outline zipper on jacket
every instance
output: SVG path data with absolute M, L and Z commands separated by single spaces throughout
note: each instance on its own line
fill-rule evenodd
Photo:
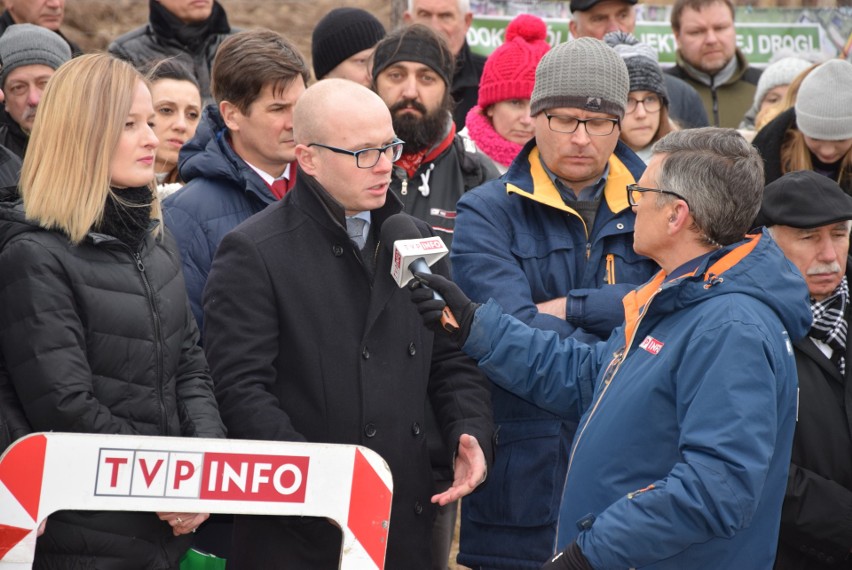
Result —
M 615 274 L 615 261 L 614 254 L 607 254 L 606 259 L 606 283 L 611 285 L 616 283 Z
M 140 252 L 136 251 L 133 255 L 145 289 L 154 324 L 156 355 L 156 370 L 158 401 L 161 413 L 161 434 L 170 436 L 168 423 L 166 419 L 166 407 L 165 403 L 163 369 L 164 369 L 163 344 L 161 320 L 157 306 L 154 300 L 153 290 L 150 284 Z
M 717 91 L 715 85 L 715 76 L 710 77 L 710 88 L 712 103 L 712 108 L 714 124 L 713 126 L 718 127 L 720 126 L 719 109 L 718 96 Z
M 625 338 L 625 344 L 623 348 L 613 353 L 613 357 L 608 366 L 604 374 L 603 381 L 603 390 L 588 413 L 586 420 L 575 435 L 574 441 L 569 458 L 569 463 L 564 480 L 563 487 L 563 497 L 565 491 L 573 462 L 574 457 L 578 449 L 582 439 L 583 434 L 593 418 L 614 378 L 629 353 L 629 349 L 635 339 L 636 333 L 634 332 L 633 337 L 629 339 Z M 634 331 L 637 331 L 653 300 L 662 289 L 661 286 L 646 303 L 643 307 L 641 313 L 638 318 Z M 557 521 L 557 535 L 558 537 L 559 527 L 562 523 L 561 519 Z

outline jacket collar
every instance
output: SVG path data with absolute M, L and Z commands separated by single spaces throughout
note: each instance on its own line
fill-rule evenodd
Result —
M 0 111 L 0 124 L 5 125 L 7 128 L 9 134 L 25 152 L 29 141 L 29 136 L 3 107 Z
M 694 271 L 683 276 L 675 281 L 685 278 L 700 275 L 704 285 L 704 289 L 708 289 L 724 281 L 724 274 L 753 252 L 764 235 L 759 233 L 752 235 L 748 235 L 745 240 L 727 248 L 721 251 L 721 257 L 714 255 L 707 259 Z M 653 299 L 662 289 L 668 277 L 663 270 L 656 274 L 652 280 L 643 286 L 628 293 L 622 300 L 625 313 L 625 323 L 624 328 L 626 347 L 631 347 L 639 324 L 646 313 Z
M 537 146 L 533 146 L 525 157 L 532 183 L 532 191 L 527 191 L 512 182 L 506 182 L 507 193 L 514 193 L 542 204 L 575 215 L 582 220 L 582 218 L 576 210 L 565 204 L 557 189 L 541 164 L 540 155 Z M 609 172 L 604 189 L 604 198 L 611 212 L 615 214 L 629 208 L 626 191 L 626 185 L 634 183 L 635 179 L 623 162 L 613 153 L 608 160 Z
M 732 60 L 735 60 L 735 68 L 732 73 L 725 81 L 718 85 L 714 84 L 714 88 L 733 84 L 740 80 L 750 66 L 745 56 L 739 48 L 736 48 Z M 712 81 L 717 76 L 711 76 L 697 69 L 683 59 L 680 50 L 676 51 L 676 65 L 685 71 L 685 73 L 694 80 L 704 85 L 710 86 Z
M 245 193 L 253 195 L 266 204 L 271 204 L 277 201 L 269 187 L 257 173 L 243 160 L 236 153 L 227 138 L 228 130 L 215 104 L 211 104 L 205 108 L 193 138 L 186 142 L 180 153 L 179 162 L 179 172 L 181 179 L 188 183 L 197 178 L 212 180 L 221 180 L 230 185 L 238 185 Z
M 467 41 L 465 41 L 456 58 L 456 71 L 453 76 L 452 85 L 448 87 L 454 92 L 466 87 L 477 86 L 480 80 L 481 70 L 478 70 Z
M 306 174 L 299 168 L 297 172 L 296 183 L 286 197 L 294 194 L 294 200 L 299 200 L 303 205 L 316 219 L 346 231 L 345 214 L 344 207 L 333 197 L 327 191 L 315 178 Z M 380 229 L 384 221 L 391 215 L 401 212 L 403 208 L 402 204 L 393 192 L 388 190 L 385 204 L 381 207 L 371 211 L 371 224 Z
M 796 119 L 795 108 L 793 107 L 782 112 L 762 128 L 755 138 L 755 145 L 761 151 L 765 164 L 766 183 L 776 180 L 784 174 L 781 159 L 781 150 L 787 131 L 796 128 Z
M 219 3 L 214 0 L 211 14 L 206 21 L 192 24 L 186 24 L 164 8 L 158 0 L 149 0 L 149 19 L 150 25 L 157 37 L 175 42 L 195 52 L 211 35 L 230 33 L 230 28 L 225 11 Z

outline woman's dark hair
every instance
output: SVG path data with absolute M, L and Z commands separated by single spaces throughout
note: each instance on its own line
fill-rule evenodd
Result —
M 150 62 L 142 71 L 148 82 L 153 83 L 163 79 L 167 79 L 191 82 L 200 92 L 200 86 L 198 81 L 194 74 L 187 65 L 173 57 L 163 59 Z

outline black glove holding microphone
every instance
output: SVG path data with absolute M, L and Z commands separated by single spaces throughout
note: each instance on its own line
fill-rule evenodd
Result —
M 447 335 L 460 347 L 464 345 L 469 335 L 474 315 L 479 304 L 472 302 L 461 290 L 456 284 L 440 275 L 430 273 L 414 272 L 415 278 L 408 287 L 412 289 L 411 297 L 426 326 L 440 334 Z M 449 307 L 459 325 L 455 331 L 448 331 L 441 323 L 442 312 L 445 306 Z M 443 300 L 433 298 L 433 291 L 442 296 Z
M 423 236 L 411 216 L 400 213 L 388 217 L 381 226 L 381 236 L 393 260 L 391 268 L 392 275 L 405 263 L 415 277 L 408 285 L 412 292 L 412 298 L 426 325 L 430 328 L 449 337 L 461 347 L 468 337 L 473 315 L 478 306 L 470 301 L 455 284 L 441 276 L 433 274 L 423 257 L 412 260 L 395 251 L 395 244 L 402 240 L 429 240 L 430 238 Z M 446 306 L 450 311 L 444 311 Z M 440 239 L 432 236 L 433 240 Z

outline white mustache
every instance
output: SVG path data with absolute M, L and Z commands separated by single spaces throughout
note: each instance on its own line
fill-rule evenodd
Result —
M 37 111 L 37 107 L 30 107 L 28 106 L 24 111 L 22 119 L 25 121 L 27 120 L 34 119 Z
M 827 264 L 822 263 L 809 267 L 806 274 L 809 275 L 823 274 L 834 273 L 839 273 L 841 270 L 839 263 L 837 261 Z

